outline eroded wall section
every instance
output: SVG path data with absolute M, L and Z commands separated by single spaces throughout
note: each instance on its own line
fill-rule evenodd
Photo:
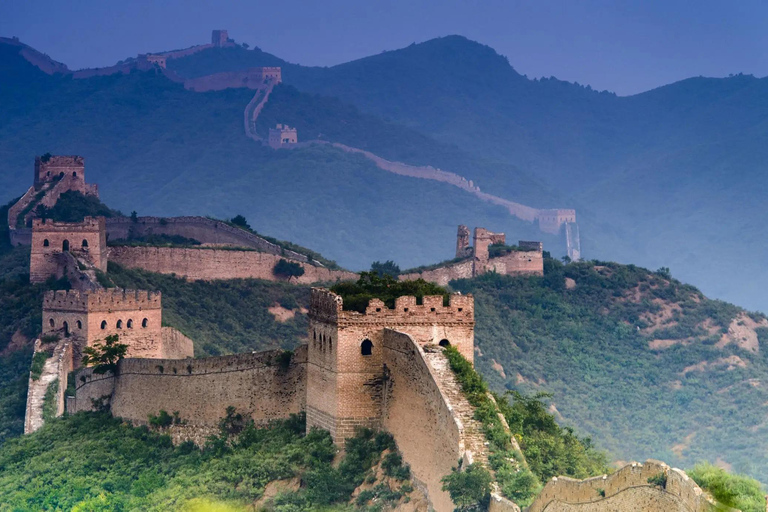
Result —
M 542 492 L 527 512 L 606 512 L 621 511 L 644 512 L 707 512 L 715 510 L 713 504 L 709 502 L 700 488 L 682 471 L 674 469 L 659 461 L 649 460 L 644 464 L 636 463 L 629 464 L 610 476 L 596 477 L 585 480 L 577 480 L 565 477 L 553 478 L 544 488 Z M 657 485 L 649 483 L 648 479 L 660 476 L 666 477 L 666 485 Z

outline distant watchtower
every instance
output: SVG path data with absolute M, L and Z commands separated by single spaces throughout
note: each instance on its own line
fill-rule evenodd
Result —
M 277 149 L 289 145 L 295 144 L 298 142 L 297 135 L 297 129 L 289 127 L 288 125 L 278 124 L 275 129 L 270 128 L 268 142 L 271 147 Z
M 84 221 L 79 223 L 68 223 L 42 219 L 33 219 L 32 243 L 30 259 L 30 281 L 34 283 L 43 282 L 50 276 L 61 277 L 64 265 L 60 258 L 70 253 L 85 260 L 101 271 L 106 272 L 107 268 L 107 254 L 105 221 L 104 217 L 85 217 Z
M 213 46 L 218 47 L 222 47 L 227 45 L 229 39 L 227 30 L 212 30 L 212 38 L 211 42 Z
M 81 156 L 57 156 L 45 155 L 44 157 L 35 157 L 34 176 L 34 186 L 36 190 L 40 190 L 44 183 L 53 182 L 67 177 L 77 179 L 85 183 L 84 168 L 84 158 Z
M 430 344 L 456 347 L 468 360 L 473 361 L 474 339 L 474 304 L 472 295 L 451 295 L 449 306 L 443 306 L 443 296 L 426 296 L 420 305 L 413 296 L 398 297 L 394 309 L 388 309 L 381 300 L 374 299 L 370 301 L 364 314 L 343 310 L 343 298 L 328 290 L 313 287 L 311 295 L 308 353 L 307 388 L 307 428 L 317 427 L 329 430 L 336 443 L 354 435 L 356 427 L 379 428 L 381 420 L 383 383 L 386 371 L 382 357 L 382 342 L 385 328 L 409 334 L 421 346 Z

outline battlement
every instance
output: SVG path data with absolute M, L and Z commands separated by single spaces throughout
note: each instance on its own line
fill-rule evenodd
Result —
M 59 310 L 85 312 L 88 308 L 88 292 L 82 292 L 78 290 L 57 290 L 55 291 L 49 291 L 44 294 L 43 305 L 43 310 Z
M 135 290 L 115 288 L 101 290 L 89 291 L 66 290 L 49 291 L 45 293 L 43 301 L 43 310 L 71 311 L 84 313 L 88 312 L 117 311 L 127 311 L 151 309 L 161 309 L 161 292 L 157 291 Z
M 120 311 L 154 309 L 162 309 L 161 301 L 162 295 L 159 291 L 136 290 L 115 288 L 93 291 L 88 293 L 88 307 L 89 311 Z
M 521 250 L 530 251 L 534 251 L 543 252 L 543 243 L 539 241 L 526 241 L 520 240 L 518 242 L 518 246 Z
M 105 231 L 105 217 L 85 217 L 83 222 L 77 222 L 73 223 L 53 221 L 49 219 L 33 219 L 33 232 L 44 233 L 92 232 L 97 233 Z
M 309 314 L 312 319 L 324 322 L 348 325 L 357 324 L 405 325 L 414 324 L 448 324 L 459 323 L 474 324 L 474 301 L 472 295 L 452 294 L 449 299 L 449 305 L 445 307 L 443 296 L 424 296 L 421 304 L 418 305 L 416 296 L 402 296 L 397 298 L 393 309 L 388 308 L 382 300 L 374 298 L 370 300 L 365 312 L 343 311 L 343 298 L 327 289 L 319 288 L 312 288 Z
M 35 188 L 40 188 L 43 183 L 50 182 L 67 176 L 71 176 L 85 181 L 84 170 L 84 157 L 73 155 L 69 156 L 57 155 L 58 156 L 38 157 L 35 158 L 34 176 L 34 182 Z

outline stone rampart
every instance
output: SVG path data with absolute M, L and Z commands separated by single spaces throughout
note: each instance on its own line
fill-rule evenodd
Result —
M 280 82 L 281 68 L 267 68 L 257 67 L 243 70 L 217 73 L 184 80 L 184 88 L 197 92 L 217 91 L 229 88 L 239 88 L 260 89 L 264 87 L 266 81 L 274 79 Z M 277 78 L 271 70 L 277 70 Z
M 162 348 L 160 357 L 163 359 L 171 359 L 175 360 L 188 358 L 194 356 L 194 344 L 193 340 L 189 338 L 179 331 L 172 327 L 163 326 L 161 330 L 162 342 Z
M 251 416 L 258 425 L 272 420 L 286 418 L 305 409 L 306 385 L 306 345 L 297 349 L 290 359 L 284 359 L 282 350 L 199 359 L 174 360 L 164 359 L 124 359 L 119 364 L 117 377 L 95 375 L 91 369 L 81 370 L 77 376 L 75 410 L 92 410 L 92 400 L 109 395 L 113 415 L 138 424 L 146 424 L 150 414 L 157 415 L 161 409 L 171 414 L 177 411 L 188 427 L 215 428 L 225 415 L 227 406 L 234 406 L 238 412 Z
M 399 275 L 399 280 L 412 280 L 421 279 L 438 284 L 445 287 L 451 281 L 457 279 L 467 279 L 473 277 L 473 263 L 471 259 L 428 270 Z
M 682 470 L 672 469 L 660 461 L 648 460 L 645 464 L 635 463 L 627 465 L 612 475 L 580 480 L 563 477 L 554 478 L 548 482 L 540 494 L 529 508 L 527 512 L 609 512 L 617 510 L 627 510 L 643 512 L 707 512 L 715 510 L 714 506 L 706 497 L 700 488 Z M 662 486 L 649 483 L 647 479 L 663 475 L 666 479 L 666 484 Z
M 307 262 L 308 258 L 304 255 L 284 248 L 252 233 L 232 226 L 224 222 L 203 217 L 188 216 L 184 217 L 161 218 L 157 217 L 138 217 L 136 223 L 126 217 L 110 218 L 106 220 L 107 240 L 127 239 L 132 234 L 136 236 L 161 235 L 175 235 L 194 239 L 203 243 L 216 244 L 230 244 L 234 246 L 244 247 L 279 255 L 292 260 Z
M 208 280 L 250 278 L 278 281 L 287 280 L 275 276 L 273 272 L 275 266 L 284 256 L 261 252 L 224 249 L 193 248 L 115 246 L 110 248 L 110 260 L 129 268 L 139 268 L 158 273 L 173 274 L 192 280 Z M 331 282 L 356 279 L 358 275 L 351 272 L 328 269 L 301 262 L 297 262 L 306 270 L 303 276 L 290 278 L 290 282 L 304 284 L 319 282 Z
M 392 433 L 405 460 L 411 467 L 414 479 L 428 497 L 434 510 L 445 511 L 453 510 L 454 506 L 448 494 L 442 490 L 441 478 L 450 473 L 463 455 L 462 426 L 441 390 L 421 347 L 409 335 L 387 329 L 384 333 L 382 358 L 386 366 L 382 422 L 383 428 Z

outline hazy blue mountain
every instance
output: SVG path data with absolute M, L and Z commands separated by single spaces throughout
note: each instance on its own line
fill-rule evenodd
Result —
M 286 63 L 260 51 L 220 50 L 228 58 L 218 61 L 206 52 L 170 63 L 178 72 L 191 74 L 268 63 L 284 65 L 284 80 L 298 89 L 340 98 L 366 112 L 400 123 L 488 160 L 509 163 L 555 188 L 565 200 L 556 206 L 578 208 L 586 256 L 614 259 L 653 267 L 668 266 L 679 276 L 702 287 L 706 293 L 752 308 L 768 309 L 762 290 L 768 285 L 768 274 L 760 263 L 768 254 L 768 245 L 759 228 L 768 222 L 768 211 L 762 205 L 768 147 L 768 80 L 739 75 L 726 78 L 692 78 L 628 98 L 553 79 L 531 80 L 517 73 L 505 58 L 490 48 L 457 36 L 448 36 L 328 68 L 306 68 Z M 474 175 L 479 185 L 490 184 L 502 195 L 514 193 L 514 182 L 492 170 Z
M 126 212 L 136 209 L 142 215 L 210 215 L 227 218 L 242 213 L 259 232 L 310 246 L 351 269 L 366 269 L 373 260 L 395 259 L 405 268 L 453 257 L 455 230 L 459 222 L 509 233 L 511 239 L 540 238 L 534 226 L 510 217 L 502 208 L 482 203 L 471 195 L 451 186 L 384 173 L 363 157 L 326 147 L 276 151 L 259 145 L 243 135 L 242 112 L 254 91 L 237 89 L 205 93 L 191 92 L 157 72 L 139 72 L 81 80 L 43 74 L 18 55 L 18 47 L 0 45 L 0 97 L 7 101 L 0 102 L 0 155 L 4 164 L 0 177 L 0 202 L 20 196 L 31 184 L 34 156 L 45 153 L 85 155 L 87 180 L 98 183 L 104 202 Z M 300 94 L 287 88 L 277 94 L 264 115 L 281 117 L 279 108 L 286 108 L 286 117 L 293 120 L 289 98 L 296 97 L 307 117 L 300 127 L 328 132 L 334 124 L 347 123 L 355 129 L 354 139 L 339 139 L 368 147 L 390 140 L 419 139 L 398 156 L 427 160 L 425 155 L 445 152 L 480 170 L 488 164 L 455 148 L 451 148 L 391 122 L 385 122 L 334 100 Z M 519 188 L 517 197 L 537 197 L 544 202 L 547 190 L 522 172 L 505 164 L 505 174 L 517 173 Z M 549 249 L 559 248 L 558 237 L 543 237 Z

